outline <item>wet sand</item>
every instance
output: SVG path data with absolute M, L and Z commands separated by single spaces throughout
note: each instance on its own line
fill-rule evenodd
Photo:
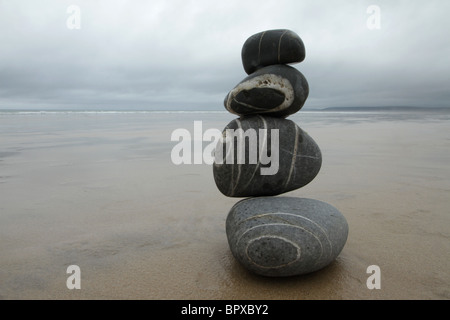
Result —
M 227 198 L 216 189 L 210 165 L 173 165 L 169 155 L 176 142 L 170 141 L 171 132 L 180 127 L 193 132 L 193 120 L 203 120 L 203 127 L 221 129 L 234 117 L 224 114 L 200 114 L 50 114 L 0 115 L 0 299 L 450 299 L 450 136 L 448 116 L 376 117 L 348 113 L 296 116 L 291 118 L 313 137 L 323 152 L 322 168 L 315 180 L 303 188 L 284 195 L 317 199 L 330 203 L 341 211 L 349 223 L 349 235 L 347 243 L 337 260 L 324 269 L 308 275 L 288 278 L 267 278 L 250 274 L 236 262 L 229 251 L 225 231 L 225 221 L 228 211 L 241 198 Z M 81 268 L 81 290 L 70 290 L 66 288 L 67 267 L 74 264 Z M 368 290 L 366 283 L 369 265 L 379 265 L 381 272 L 381 289 Z

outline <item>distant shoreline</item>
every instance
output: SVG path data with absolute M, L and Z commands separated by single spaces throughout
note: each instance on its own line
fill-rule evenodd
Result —
M 80 109 L 75 108 L 71 109 L 59 108 L 61 109 L 53 108 L 31 108 L 27 109 L 23 108 L 18 109 L 10 108 L 6 108 L 4 109 L 0 108 L 0 113 L 12 113 L 33 114 L 40 113 L 44 114 L 51 113 L 109 113 L 113 114 L 128 113 L 227 113 L 227 110 L 179 110 L 170 108 L 166 109 L 143 109 L 145 108 L 137 109 L 133 108 L 127 109 L 125 108 L 121 109 L 117 108 L 103 109 L 98 108 L 84 109 L 80 108 Z M 370 107 L 337 107 L 315 108 L 304 108 L 300 111 L 307 112 L 450 112 L 450 107 L 425 107 L 403 106 L 374 106 Z

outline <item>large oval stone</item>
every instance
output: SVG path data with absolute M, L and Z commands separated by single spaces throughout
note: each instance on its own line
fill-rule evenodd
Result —
M 236 259 L 245 267 L 252 272 L 266 276 L 291 276 L 305 274 L 321 269 L 335 260 L 342 250 L 348 237 L 348 225 L 344 216 L 334 207 L 324 202 L 312 199 L 289 197 L 257 197 L 243 200 L 234 205 L 228 215 L 226 222 L 226 232 L 231 252 Z
M 314 179 L 320 170 L 322 161 L 321 151 L 314 140 L 291 120 L 280 118 L 257 115 L 235 119 L 228 124 L 223 131 L 222 140 L 218 142 L 215 151 L 215 161 L 213 167 L 213 175 L 218 189 L 225 195 L 231 197 L 244 197 L 277 195 L 303 187 Z
M 243 66 L 246 73 L 250 74 L 262 67 L 277 64 L 289 64 L 302 62 L 305 58 L 305 48 L 303 42 L 299 36 L 291 30 L 283 29 L 278 29 L 276 30 L 269 30 L 255 34 L 249 37 L 244 44 L 241 53 Z
M 274 65 L 260 69 L 244 79 L 229 92 L 224 100 L 224 106 L 230 112 L 239 115 L 263 114 L 271 116 L 286 117 L 300 110 L 304 104 L 309 94 L 309 87 L 306 78 L 296 69 L 292 67 L 284 65 Z

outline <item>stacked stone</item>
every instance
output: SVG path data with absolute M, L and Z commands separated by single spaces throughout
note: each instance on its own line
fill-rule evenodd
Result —
M 288 65 L 301 62 L 305 59 L 305 47 L 300 37 L 292 31 L 283 29 L 260 32 L 247 39 L 242 48 L 242 61 L 244 69 L 248 76 L 232 89 L 225 98 L 224 103 L 226 110 L 241 117 L 230 122 L 223 131 L 224 142 L 230 132 L 240 132 L 232 138 L 232 148 L 221 150 L 221 157 L 217 158 L 218 148 L 224 148 L 223 143 L 216 146 L 216 160 L 212 169 L 216 185 L 226 197 L 251 197 L 240 201 L 229 212 L 226 223 L 226 232 L 232 254 L 246 268 L 258 274 L 269 276 L 290 276 L 308 273 L 321 269 L 330 263 L 339 255 L 347 240 L 348 226 L 345 218 L 335 207 L 317 200 L 291 197 L 276 197 L 281 194 L 301 188 L 313 180 L 320 170 L 322 162 L 321 152 L 315 141 L 295 123 L 285 118 L 299 111 L 308 97 L 309 89 L 306 79 L 298 70 Z M 258 155 L 257 161 L 249 161 L 251 154 L 256 151 Z M 252 145 L 249 129 L 253 129 L 253 142 L 258 146 Z M 240 152 L 246 161 L 237 161 Z

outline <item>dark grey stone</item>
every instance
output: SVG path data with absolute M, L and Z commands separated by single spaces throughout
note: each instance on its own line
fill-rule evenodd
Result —
M 342 250 L 347 240 L 348 234 L 348 225 L 344 216 L 334 207 L 324 202 L 312 199 L 289 197 L 257 197 L 243 200 L 234 205 L 228 215 L 226 222 L 226 232 L 231 252 L 238 261 L 249 270 L 255 273 L 266 276 L 290 276 L 306 274 L 323 268 L 335 260 Z
M 303 106 L 309 94 L 309 87 L 306 78 L 296 69 L 292 67 L 284 65 L 272 65 L 260 69 L 244 79 L 229 92 L 224 100 L 224 106 L 230 112 L 239 115 L 263 114 L 269 116 L 286 117 L 300 110 Z
M 305 48 L 303 42 L 299 36 L 291 30 L 281 29 L 271 30 L 258 33 L 248 38 L 244 44 L 241 53 L 243 66 L 246 73 L 250 74 L 262 67 L 277 64 L 289 64 L 302 62 L 305 58 Z
M 223 132 L 223 142 L 219 141 L 215 150 L 215 161 L 213 167 L 213 173 L 216 185 L 223 194 L 230 197 L 244 197 L 277 195 L 303 187 L 314 179 L 320 170 L 322 161 L 321 151 L 314 140 L 291 120 L 280 118 L 255 115 L 235 119 L 226 126 Z

